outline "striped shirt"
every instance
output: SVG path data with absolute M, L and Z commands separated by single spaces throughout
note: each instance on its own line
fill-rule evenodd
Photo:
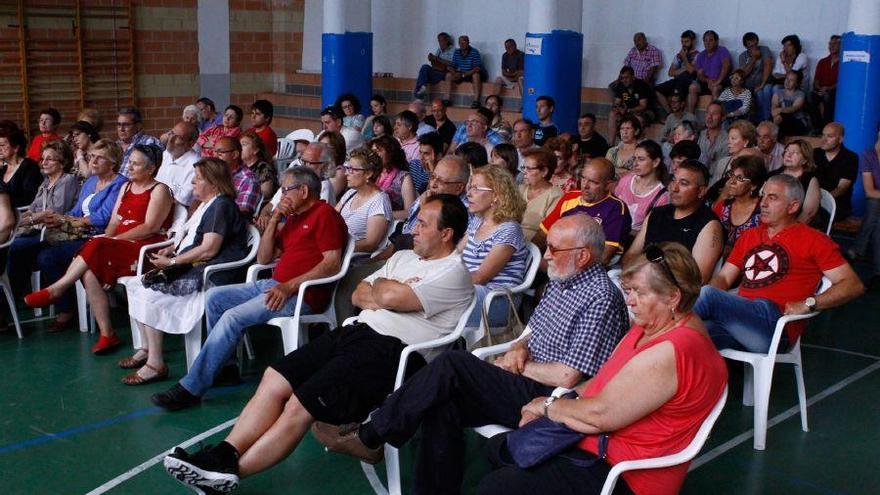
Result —
M 478 67 L 482 67 L 482 63 L 480 54 L 478 50 L 472 47 L 471 46 L 467 54 L 462 53 L 461 49 L 455 49 L 451 64 L 458 72 L 468 72 Z
M 496 230 L 483 240 L 476 240 L 476 232 L 481 222 L 469 228 L 467 236 L 467 243 L 462 255 L 462 260 L 469 272 L 477 271 L 491 250 L 497 245 L 507 245 L 513 247 L 514 252 L 504 267 L 489 281 L 484 285 L 491 289 L 513 287 L 522 283 L 528 259 L 528 252 L 520 224 L 509 220 L 497 226 Z
M 349 235 L 357 241 L 365 239 L 368 233 L 368 221 L 371 217 L 379 215 L 384 216 L 387 221 L 391 221 L 392 217 L 392 209 L 389 197 L 385 192 L 380 191 L 367 199 L 365 203 L 361 205 L 356 209 L 352 209 L 352 202 L 357 191 L 353 189 L 349 189 L 343 196 L 339 202 L 343 205 L 340 212 L 348 228 Z

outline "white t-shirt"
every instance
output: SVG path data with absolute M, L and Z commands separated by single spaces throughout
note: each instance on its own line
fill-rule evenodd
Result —
M 809 78 L 809 71 L 807 70 L 808 60 L 806 53 L 802 52 L 796 58 L 790 70 L 797 71 L 802 71 L 803 76 L 802 80 L 801 89 L 809 88 L 808 80 Z M 781 52 L 776 58 L 772 72 L 774 74 L 785 74 L 786 70 L 782 60 Z
M 385 192 L 380 191 L 369 198 L 366 202 L 356 209 L 352 209 L 353 196 L 358 192 L 353 189 L 351 189 L 343 195 L 339 203 L 343 205 L 340 213 L 346 223 L 350 236 L 357 241 L 365 239 L 367 235 L 368 220 L 372 217 L 377 215 L 382 216 L 389 222 L 392 220 L 392 209 L 389 197 Z
M 403 250 L 395 253 L 382 268 L 364 279 L 364 282 L 371 283 L 379 277 L 406 283 L 411 287 L 422 305 L 423 311 L 406 313 L 387 310 L 363 310 L 359 316 L 359 321 L 368 324 L 372 329 L 381 334 L 395 337 L 408 345 L 432 340 L 452 332 L 461 316 L 472 300 L 474 289 L 470 274 L 464 266 L 458 253 L 454 251 L 447 257 L 435 260 L 424 260 L 411 250 Z
M 178 158 L 174 160 L 168 151 L 164 151 L 162 164 L 156 176 L 156 180 L 163 183 L 169 187 L 175 200 L 179 203 L 188 207 L 192 203 L 193 195 L 193 190 L 192 181 L 195 174 L 193 165 L 200 159 L 200 155 L 193 150 L 189 150 Z

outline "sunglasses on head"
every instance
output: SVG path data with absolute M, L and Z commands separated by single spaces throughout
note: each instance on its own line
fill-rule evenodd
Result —
M 661 247 L 655 244 L 651 244 L 645 248 L 645 256 L 649 262 L 660 264 L 663 268 L 666 274 L 674 284 L 674 285 L 680 289 L 680 286 L 665 257 L 665 254 Z

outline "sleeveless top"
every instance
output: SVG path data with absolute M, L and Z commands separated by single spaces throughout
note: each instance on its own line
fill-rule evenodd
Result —
M 746 230 L 760 225 L 760 201 L 756 203 L 749 217 L 742 223 L 736 226 L 732 222 L 732 206 L 735 199 L 729 198 L 717 204 L 715 209 L 713 210 L 718 216 L 726 235 L 726 247 L 732 248 L 739 236 Z
M 702 229 L 713 220 L 718 220 L 717 215 L 702 202 L 700 207 L 690 215 L 680 219 L 674 219 L 675 207 L 671 204 L 653 208 L 648 221 L 645 242 L 646 246 L 654 243 L 665 242 L 676 242 L 685 246 L 688 250 L 692 250 Z
M 134 193 L 131 189 L 131 182 L 127 183 L 123 192 L 123 196 L 117 211 L 117 219 L 119 223 L 116 232 L 116 236 L 143 224 L 145 221 L 153 189 L 161 184 L 158 182 L 141 193 Z M 163 223 L 162 230 L 163 232 L 170 227 L 173 217 L 173 208 Z
M 635 325 L 624 337 L 612 355 L 586 387 L 578 391 L 580 396 L 585 398 L 597 396 L 625 365 L 643 351 L 664 342 L 670 342 L 674 347 L 677 387 L 676 394 L 656 410 L 630 424 L 608 434 L 607 461 L 611 466 L 623 461 L 663 456 L 681 451 L 692 441 L 701 425 L 719 399 L 727 382 L 727 370 L 726 365 L 709 337 L 685 325 L 688 319 L 684 319 L 679 326 L 640 347 L 635 347 L 644 333 L 643 327 Z M 624 472 L 622 476 L 635 494 L 677 494 L 684 480 L 689 462 L 672 467 Z M 598 435 L 588 435 L 578 445 L 581 449 L 594 454 L 598 454 Z

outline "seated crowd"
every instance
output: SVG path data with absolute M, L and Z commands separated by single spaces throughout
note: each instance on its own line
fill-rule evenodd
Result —
M 209 388 L 240 380 L 236 350 L 250 328 L 295 313 L 323 313 L 335 298 L 338 325 L 303 343 L 268 368 L 225 441 L 193 452 L 178 448 L 163 461 L 168 473 L 200 493 L 223 493 L 290 456 L 310 429 L 327 448 L 377 463 L 386 443 L 400 448 L 421 429 L 413 493 L 459 493 L 465 466 L 463 428 L 495 424 L 514 429 L 550 419 L 581 435 L 569 448 L 532 468 L 521 467 L 511 433 L 489 439 L 491 471 L 479 484 L 478 493 L 599 493 L 611 466 L 622 461 L 668 455 L 686 447 L 723 393 L 728 374 L 718 349 L 768 352 L 776 321 L 784 314 L 805 314 L 843 305 L 865 290 L 848 262 L 874 248 L 874 287 L 880 287 L 880 141 L 860 156 L 842 146 L 843 126 L 827 118 L 835 83 L 818 70 L 810 91 L 822 125 L 821 149 L 803 139 L 779 140 L 807 132 L 810 119 L 802 86 L 806 61 L 796 35 L 786 37 L 776 61 L 753 33 L 745 34 L 737 68 L 713 30 L 703 34 L 704 52 L 696 52 L 694 32 L 685 31 L 667 82 L 653 86 L 662 55 L 639 32 L 614 84 L 608 136 L 599 135 L 596 115 L 584 113 L 573 135 L 554 125 L 555 99 L 537 97 L 537 122 L 504 120 L 501 95 L 480 96 L 487 74 L 467 36 L 438 35 L 439 48 L 420 70 L 414 93 L 421 98 L 433 83 L 473 82 L 475 104 L 460 127 L 447 117 L 448 100 L 417 101 L 390 117 L 384 97 L 374 94 L 366 119 L 356 96 L 347 93 L 321 112 L 322 132 L 295 131 L 295 160 L 281 171 L 274 164 L 277 145 L 271 102 L 257 99 L 251 106 L 251 127 L 242 131 L 243 110 L 230 104 L 221 115 L 209 98 L 200 98 L 161 139 L 145 134 L 139 110 L 125 107 L 117 114 L 117 139 L 100 138 L 100 115 L 84 111 L 63 140 L 57 133 L 62 117 L 53 108 L 41 111 L 39 135 L 28 145 L 21 129 L 11 121 L 0 121 L 0 238 L 14 239 L 2 255 L 16 293 L 26 294 L 35 271 L 41 285 L 23 298 L 29 307 L 56 306 L 50 332 L 65 330 L 74 318 L 73 286 L 81 282 L 101 335 L 91 351 L 101 355 L 120 348 L 106 288 L 122 283 L 140 348 L 118 362 L 131 386 L 161 381 L 172 375 L 163 357 L 163 335 L 199 332 L 204 318 L 208 336 L 180 381 L 151 399 L 169 412 L 199 405 Z M 504 327 L 524 296 L 508 292 L 523 282 L 530 264 L 540 264 L 527 329 L 508 351 L 488 362 L 464 350 L 494 327 Z M 862 170 L 869 212 L 853 250 L 843 253 L 825 233 L 833 218 L 820 207 L 822 193 L 836 199 L 838 220 L 850 216 L 853 182 Z M 676 493 L 686 476 L 687 465 L 623 473 L 619 493 Z M 205 274 L 212 265 L 247 259 L 251 241 L 256 263 L 271 266 L 271 276 L 244 282 L 240 271 Z M 507 39 L 498 85 L 522 90 L 523 54 Z M 465 342 L 410 354 L 399 389 L 394 385 L 403 349 L 441 338 L 463 325 Z M 324 284 L 300 291 L 302 284 L 335 275 L 347 266 L 338 287 Z M 647 125 L 666 113 L 659 141 L 644 138 Z M 787 326 L 780 348 L 797 343 L 805 326 Z M 712 94 L 702 125 L 694 116 L 700 94 Z M 830 43 L 835 71 L 839 36 Z M 553 396 L 556 387 L 573 389 L 572 395 Z M 483 308 L 489 294 L 508 294 Z M 831 288 L 815 295 L 823 276 Z M 544 254 L 531 260 L 532 243 Z

